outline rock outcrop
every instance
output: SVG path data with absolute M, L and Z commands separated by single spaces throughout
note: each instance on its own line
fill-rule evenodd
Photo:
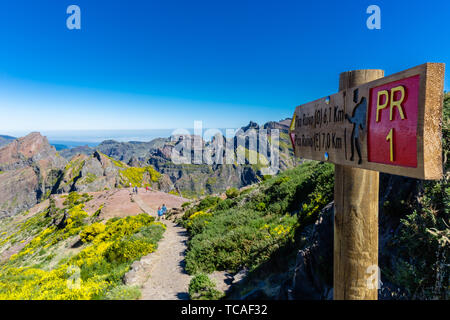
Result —
M 55 148 L 50 145 L 47 139 L 38 133 L 32 133 L 24 137 L 17 139 L 0 149 L 0 182 L 0 217 L 14 215 L 30 208 L 51 194 L 54 186 L 62 176 L 64 167 L 67 161 L 56 153 Z
M 223 192 L 229 187 L 241 188 L 259 181 L 265 173 L 261 169 L 271 155 L 270 151 L 266 154 L 265 150 L 259 143 L 251 144 L 244 137 L 254 130 L 258 134 L 260 129 L 265 129 L 270 137 L 271 130 L 276 129 L 280 131 L 279 156 L 279 170 L 285 170 L 295 166 L 300 163 L 293 155 L 291 143 L 287 134 L 289 128 L 290 119 L 269 122 L 261 126 L 252 121 L 238 131 L 232 142 L 232 150 L 228 150 L 230 154 L 242 157 L 244 163 L 225 164 L 225 149 L 228 143 L 224 137 L 222 149 L 216 147 L 219 141 L 214 136 L 211 141 L 204 141 L 201 137 L 197 137 L 202 145 L 203 152 L 198 159 L 200 163 L 194 161 L 195 157 L 193 149 L 194 135 L 181 135 L 168 138 L 160 138 L 147 142 L 119 142 L 112 140 L 106 140 L 95 148 L 86 147 L 80 147 L 68 150 L 62 150 L 61 154 L 69 160 L 79 153 L 89 156 L 96 150 L 116 160 L 121 161 L 132 167 L 144 167 L 150 164 L 163 175 L 161 179 L 161 190 L 170 191 L 174 188 L 187 196 L 196 196 Z M 180 149 L 183 144 L 189 145 L 191 152 L 189 163 L 183 164 L 177 163 L 171 158 L 174 148 Z M 222 164 L 215 161 L 211 164 L 206 163 L 205 158 L 209 155 L 212 160 L 222 156 Z M 255 155 L 259 157 L 258 163 L 251 163 L 250 158 Z
M 98 151 L 94 151 L 90 156 L 82 153 L 75 156 L 69 161 L 59 155 L 53 146 L 49 144 L 47 138 L 38 133 L 32 133 L 24 137 L 16 140 L 0 149 L 0 217 L 15 215 L 28 209 L 52 195 L 75 191 L 80 192 L 93 192 L 131 186 L 149 186 L 154 189 L 172 190 L 173 186 L 169 177 L 159 174 L 150 166 L 136 168 L 109 157 Z
M 160 138 L 147 142 L 130 142 L 124 143 L 111 140 L 105 141 L 94 149 L 87 146 L 57 152 L 41 134 L 34 132 L 22 138 L 14 140 L 0 149 L 0 216 L 10 216 L 25 210 L 53 194 L 75 191 L 82 192 L 92 192 L 132 185 L 147 186 L 167 192 L 173 191 L 189 197 L 220 193 L 231 187 L 240 188 L 260 181 L 265 174 L 262 170 L 271 156 L 260 143 L 250 143 L 240 135 L 246 136 L 252 129 L 258 133 L 261 128 L 257 123 L 251 122 L 239 130 L 236 137 L 232 138 L 234 142 L 228 152 L 241 162 L 225 163 L 226 149 L 230 147 L 224 137 L 222 147 L 217 148 L 218 141 L 215 136 L 211 141 L 205 141 L 200 137 L 182 135 L 169 138 Z M 300 163 L 293 156 L 292 150 L 286 130 L 288 119 L 280 122 L 271 122 L 264 125 L 270 140 L 270 129 L 280 129 L 279 160 L 279 171 L 291 168 Z M 185 164 L 175 163 L 172 158 L 173 151 L 182 144 L 191 144 L 191 161 Z M 203 151 L 199 159 L 195 158 L 193 145 L 199 140 Z M 221 157 L 224 161 L 206 161 Z M 250 161 L 257 156 L 257 164 Z M 154 167 L 157 172 L 152 172 L 148 167 Z M 153 175 L 158 174 L 157 179 Z
M 203 154 L 200 154 L 201 163 L 195 164 L 195 155 L 193 149 L 193 136 L 181 136 L 163 146 L 150 151 L 147 162 L 160 172 L 169 176 L 176 189 L 188 196 L 219 193 L 224 191 L 229 187 L 240 188 L 260 181 L 265 172 L 260 169 L 265 168 L 265 163 L 270 162 L 272 154 L 261 145 L 259 140 L 255 143 L 250 143 L 246 137 L 254 133 L 259 134 L 261 127 L 256 123 L 251 121 L 248 125 L 241 128 L 231 142 L 232 149 L 226 150 L 229 145 L 224 137 L 222 147 L 217 147 L 220 140 L 215 140 L 215 136 L 211 141 L 201 140 Z M 276 129 L 280 131 L 279 142 L 279 167 L 280 171 L 296 166 L 299 162 L 293 155 L 290 141 L 287 132 L 290 118 L 279 122 L 270 122 L 265 124 L 264 128 L 269 136 L 267 140 L 270 141 L 271 130 Z M 174 147 L 178 151 L 182 150 L 179 145 L 183 143 L 189 145 L 191 150 L 190 163 L 178 164 L 171 160 Z M 225 159 L 227 153 L 234 155 L 235 162 L 229 165 Z M 223 158 L 221 164 L 214 160 L 211 165 L 204 161 L 208 158 L 213 159 Z M 252 158 L 257 159 L 257 163 L 253 163 Z M 236 161 L 241 156 L 239 165 Z

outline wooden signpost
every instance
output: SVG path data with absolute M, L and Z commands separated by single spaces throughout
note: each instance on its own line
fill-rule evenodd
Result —
M 377 299 L 377 288 L 367 285 L 367 269 L 378 264 L 378 192 L 379 172 L 382 172 L 421 179 L 440 179 L 443 173 L 442 164 L 441 126 L 444 82 L 444 64 L 429 63 L 383 78 L 383 70 L 360 70 L 342 73 L 340 77 L 339 92 L 315 101 L 298 106 L 295 111 L 291 125 L 290 134 L 296 157 L 335 163 L 334 276 L 334 299 Z

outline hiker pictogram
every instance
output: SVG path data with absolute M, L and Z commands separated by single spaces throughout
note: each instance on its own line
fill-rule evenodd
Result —
M 350 161 L 354 161 L 354 153 L 355 147 L 358 154 L 359 159 L 358 164 L 362 163 L 361 149 L 360 142 L 360 130 L 365 130 L 366 126 L 367 101 L 366 97 L 362 97 L 360 102 L 358 103 L 359 90 L 355 88 L 354 93 L 353 102 L 357 103 L 353 111 L 351 116 L 345 113 L 345 118 L 351 123 L 353 124 L 353 129 L 351 135 L 351 154 Z

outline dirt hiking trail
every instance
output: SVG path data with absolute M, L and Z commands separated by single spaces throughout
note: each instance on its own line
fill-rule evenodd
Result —
M 144 270 L 140 271 L 146 274 L 148 278 L 144 283 L 141 290 L 142 295 L 141 300 L 182 300 L 189 299 L 188 288 L 191 277 L 184 271 L 184 259 L 187 248 L 188 235 L 186 230 L 173 222 L 165 219 L 160 221 L 165 224 L 167 228 L 163 235 L 163 239 L 159 241 L 157 250 L 140 260 L 145 263 Z M 145 212 L 157 218 L 156 210 L 144 200 L 148 200 L 148 193 L 141 194 L 133 195 L 133 199 L 138 206 Z M 153 202 L 155 206 L 161 205 L 161 198 L 158 202 Z

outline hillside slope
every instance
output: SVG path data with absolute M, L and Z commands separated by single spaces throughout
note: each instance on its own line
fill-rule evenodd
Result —
M 333 177 L 333 166 L 311 162 L 307 162 L 294 169 L 288 170 L 260 184 L 241 190 L 228 190 L 226 199 L 215 197 L 207 197 L 186 207 L 178 216 L 190 232 L 189 248 L 186 256 L 187 269 L 192 275 L 206 273 L 214 280 L 214 270 L 228 271 L 236 280 L 226 295 L 229 299 L 331 299 L 333 295 Z M 450 94 L 446 94 L 444 105 L 443 132 L 444 178 L 439 181 L 426 181 L 384 174 L 380 176 L 379 221 L 379 263 L 381 271 L 382 288 L 379 292 L 380 299 L 449 299 L 450 259 L 450 175 L 448 158 L 450 151 Z
M 83 154 L 78 154 L 68 161 L 59 155 L 55 148 L 49 144 L 47 138 L 38 133 L 32 133 L 16 140 L 0 149 L 0 218 L 6 216 L 12 216 L 29 209 L 38 203 L 48 199 L 51 195 L 66 193 L 74 191 L 81 192 L 90 192 L 108 190 L 132 186 L 145 187 L 169 192 L 173 187 L 168 177 L 159 173 L 150 165 L 138 168 L 130 166 L 120 161 L 115 160 L 97 151 L 88 156 Z
M 79 194 L 75 192 L 52 197 L 22 214 L 0 220 L 0 299 L 135 299 L 140 297 L 139 287 L 124 284 L 124 276 L 129 271 L 133 262 L 156 251 L 158 243 L 163 236 L 166 226 L 156 221 L 136 203 L 135 197 L 139 197 L 141 203 L 147 208 L 159 207 L 164 202 L 169 209 L 179 207 L 186 199 L 156 191 L 139 190 L 138 195 L 131 194 L 131 188 L 113 191 Z

